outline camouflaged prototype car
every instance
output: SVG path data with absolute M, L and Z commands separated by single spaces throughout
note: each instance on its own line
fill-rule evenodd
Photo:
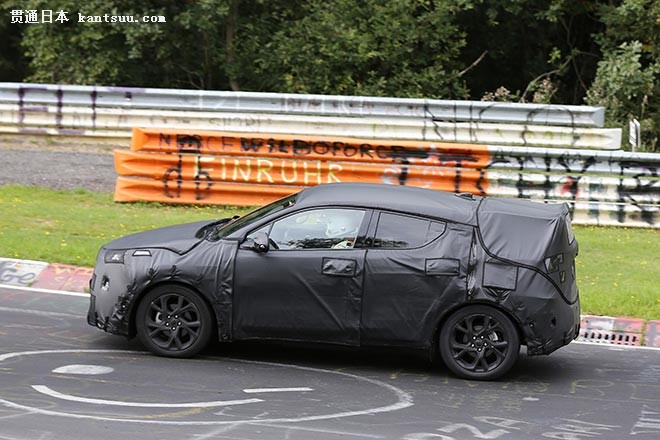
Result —
M 574 262 L 578 247 L 573 233 L 568 207 L 564 204 L 546 204 L 514 199 L 489 198 L 401 186 L 345 183 L 315 186 L 253 211 L 243 217 L 179 225 L 134 234 L 110 242 L 100 250 L 91 285 L 91 302 L 87 322 L 106 331 L 140 339 L 152 352 L 163 356 L 184 357 L 194 356 L 214 338 L 227 342 L 251 339 L 289 340 L 363 346 L 402 346 L 438 351 L 448 368 L 461 377 L 489 380 L 500 376 L 514 365 L 522 344 L 530 355 L 549 354 L 577 337 L 579 326 L 579 305 Z

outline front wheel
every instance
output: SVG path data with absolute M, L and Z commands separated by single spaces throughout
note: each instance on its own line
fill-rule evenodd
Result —
M 441 330 L 439 338 L 439 347 L 442 359 L 447 367 L 458 376 L 469 379 L 478 380 L 492 380 L 500 377 L 511 369 L 517 358 L 520 347 L 520 343 L 518 333 L 512 321 L 503 313 L 491 307 L 482 305 L 473 305 L 461 309 L 453 313 L 447 320 Z
M 185 358 L 194 356 L 208 345 L 212 334 L 212 316 L 208 306 L 196 293 L 182 286 L 173 285 L 159 287 L 150 292 L 143 298 L 138 307 L 136 317 L 136 324 L 138 337 L 144 346 L 155 354 L 170 357 Z

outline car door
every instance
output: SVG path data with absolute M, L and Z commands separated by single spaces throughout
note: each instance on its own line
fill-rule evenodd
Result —
M 238 250 L 236 261 L 233 306 L 234 339 L 261 338 L 332 342 L 353 345 L 359 344 L 359 329 L 364 270 L 365 251 L 363 241 L 371 211 L 352 208 L 316 208 L 293 213 L 252 231 Z M 267 252 L 256 252 L 250 244 L 252 236 L 264 232 L 269 234 L 270 247 Z
M 372 242 L 366 256 L 361 333 L 362 344 L 387 345 L 427 345 L 440 312 L 459 297 L 464 301 L 467 281 L 466 273 L 472 234 L 470 227 L 449 222 L 410 215 L 383 211 L 374 214 L 374 227 L 367 240 Z

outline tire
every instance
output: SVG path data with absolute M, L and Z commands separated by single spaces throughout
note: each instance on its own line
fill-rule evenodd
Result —
M 520 348 L 520 342 L 518 332 L 510 318 L 503 313 L 491 307 L 483 305 L 474 305 L 460 309 L 452 314 L 443 325 L 438 340 L 440 353 L 445 365 L 455 374 L 460 377 L 473 380 L 494 380 L 507 373 L 516 362 Z
M 159 287 L 146 294 L 139 304 L 136 315 L 136 325 L 138 337 L 142 344 L 150 351 L 157 355 L 169 357 L 182 358 L 192 357 L 206 347 L 210 341 L 214 325 L 209 307 L 199 295 L 187 288 L 176 285 Z

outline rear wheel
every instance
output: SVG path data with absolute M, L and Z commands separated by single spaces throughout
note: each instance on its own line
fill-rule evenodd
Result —
M 442 359 L 447 367 L 458 376 L 469 379 L 480 380 L 492 380 L 500 377 L 511 369 L 517 358 L 520 347 L 520 343 L 518 333 L 512 321 L 503 313 L 491 307 L 482 305 L 476 305 L 463 308 L 453 313 L 447 320 L 443 326 L 439 337 L 439 347 Z
M 138 307 L 136 317 L 136 324 L 138 337 L 144 346 L 157 355 L 182 358 L 192 357 L 207 346 L 211 338 L 213 325 L 211 312 L 205 302 L 194 292 L 182 286 L 173 285 L 159 287 L 150 292 L 143 298 Z

